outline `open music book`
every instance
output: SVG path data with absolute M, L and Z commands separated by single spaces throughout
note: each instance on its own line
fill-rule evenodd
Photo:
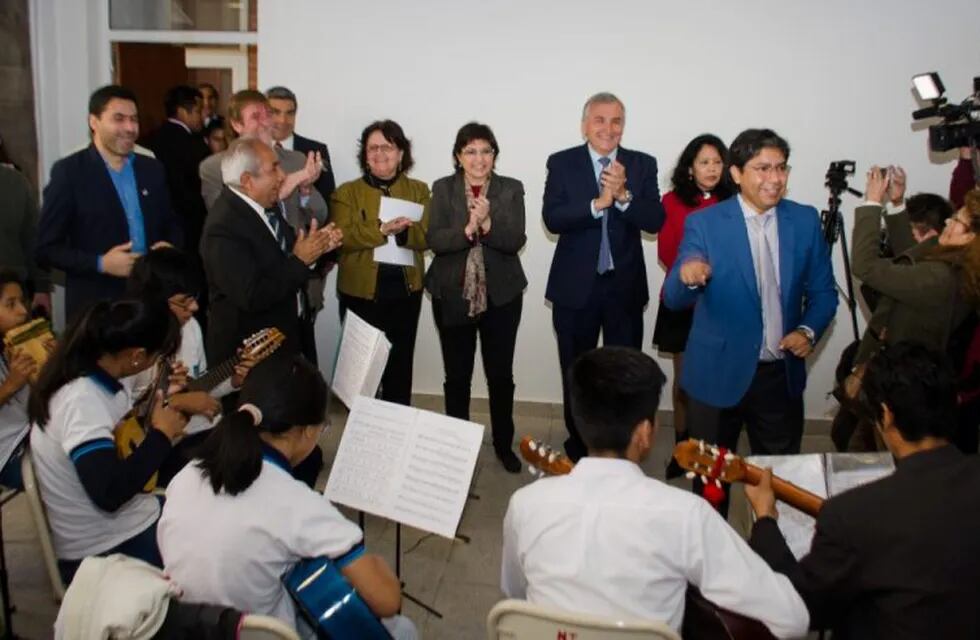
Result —
M 354 400 L 328 480 L 324 494 L 330 501 L 453 539 L 460 520 L 485 430 L 481 425 L 410 407 L 360 396 Z
M 334 369 L 331 387 L 333 391 L 347 407 L 351 408 L 356 398 L 360 395 L 374 397 L 377 391 L 390 353 L 391 345 L 383 332 L 369 324 L 350 310 L 347 310 Z

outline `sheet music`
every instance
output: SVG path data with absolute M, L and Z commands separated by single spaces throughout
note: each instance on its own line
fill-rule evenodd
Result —
M 401 199 L 383 196 L 380 203 L 379 218 L 382 222 L 387 222 L 399 217 L 405 217 L 415 222 L 420 221 L 425 208 L 421 204 Z M 389 236 L 385 245 L 375 248 L 373 255 L 375 262 L 407 266 L 414 266 L 414 253 L 411 249 L 399 246 L 394 236 Z
M 355 399 L 333 464 L 324 495 L 331 501 L 450 538 L 455 536 L 483 438 L 483 426 L 423 410 L 360 396 Z
M 774 474 L 823 498 L 827 498 L 827 486 L 825 478 L 824 459 L 823 454 L 803 454 L 799 455 L 765 456 L 749 456 L 746 461 L 763 468 L 772 467 Z M 790 550 L 798 560 L 809 552 L 815 530 L 815 519 L 808 515 L 780 501 L 777 505 L 779 516 L 777 522 Z
M 346 406 L 351 407 L 356 397 L 360 395 L 374 396 L 378 388 L 390 351 L 390 344 L 383 332 L 366 322 L 349 309 L 346 313 L 340 345 L 331 386 L 335 394 L 343 401 Z
M 889 452 L 873 452 L 871 453 L 848 453 L 832 454 L 827 456 L 827 488 L 830 496 L 835 496 L 845 491 L 855 488 L 891 474 L 894 470 L 894 460 Z

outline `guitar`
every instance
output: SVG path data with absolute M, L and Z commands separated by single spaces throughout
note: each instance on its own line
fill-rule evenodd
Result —
M 759 621 L 719 607 L 704 598 L 698 589 L 692 585 L 688 585 L 685 600 L 685 611 L 682 626 L 682 637 L 687 638 L 737 640 L 774 640 L 774 637 L 766 626 Z M 521 455 L 531 468 L 547 475 L 562 475 L 570 472 L 574 466 L 573 462 L 562 453 L 526 435 L 520 442 Z
M 134 405 L 114 428 L 114 437 L 117 453 L 121 459 L 128 458 L 136 447 L 142 443 L 146 435 L 146 429 L 157 390 L 165 391 L 168 385 L 171 368 L 169 362 L 163 361 L 160 366 L 153 385 Z M 285 338 L 279 329 L 273 327 L 260 330 L 244 340 L 239 354 L 230 358 L 196 378 L 188 381 L 186 391 L 196 391 L 209 392 L 234 373 L 234 367 L 246 356 L 258 362 L 266 358 L 279 348 Z M 158 474 L 154 474 L 143 488 L 143 492 L 152 492 L 156 487 Z
M 301 560 L 283 579 L 284 585 L 302 614 L 316 631 L 318 638 L 357 638 L 363 640 L 390 640 L 391 635 L 329 558 L 321 558 Z
M 720 482 L 734 483 L 739 482 L 757 486 L 763 472 L 761 468 L 745 461 L 740 457 L 722 448 L 694 439 L 676 444 L 673 454 L 679 465 L 688 472 L 689 479 L 699 475 L 705 485 L 714 484 L 717 489 L 721 488 Z M 772 476 L 772 487 L 776 498 L 815 518 L 823 505 L 823 498 L 777 476 Z

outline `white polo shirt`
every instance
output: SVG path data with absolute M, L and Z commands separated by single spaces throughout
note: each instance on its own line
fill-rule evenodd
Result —
M 30 391 L 29 385 L 25 385 L 0 406 L 0 470 L 6 465 L 10 457 L 29 432 L 30 425 L 28 420 L 27 403 Z M 8 377 L 9 371 L 5 357 L 0 356 L 0 385 Z
M 646 476 L 636 464 L 626 460 L 583 457 L 568 476 L 545 478 L 520 489 L 512 496 L 504 521 L 501 588 L 509 596 L 565 610 L 604 616 L 662 620 L 680 631 L 688 582 L 698 587 L 707 599 L 724 608 L 761 620 L 778 637 L 798 637 L 807 634 L 809 618 L 805 604 L 785 576 L 774 573 L 704 499 Z
M 51 529 L 56 554 L 60 559 L 75 560 L 107 551 L 145 530 L 157 520 L 160 512 L 159 500 L 154 495 L 139 493 L 113 513 L 101 510 L 92 502 L 82 485 L 71 456 L 79 457 L 87 451 L 80 444 L 96 448 L 112 447 L 113 428 L 131 407 L 130 391 L 124 384 L 113 389 L 111 384 L 90 376 L 83 376 L 70 382 L 57 391 L 49 402 L 50 419 L 43 429 L 34 424 L 31 433 L 31 454 Z
M 274 616 L 292 626 L 297 624 L 293 603 L 280 580 L 300 559 L 324 556 L 337 559 L 349 553 L 361 554 L 362 531 L 348 520 L 324 497 L 291 476 L 284 458 L 266 453 L 260 474 L 249 488 L 234 497 L 222 492 L 217 496 L 195 461 L 190 463 L 173 478 L 167 488 L 165 505 L 158 526 L 158 543 L 167 573 L 182 590 L 185 601 L 219 604 L 254 613 Z

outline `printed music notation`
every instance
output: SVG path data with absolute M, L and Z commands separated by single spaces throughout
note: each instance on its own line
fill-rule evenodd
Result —
M 376 394 L 389 356 L 391 345 L 383 332 L 371 325 L 348 309 L 346 314 L 331 386 L 332 390 L 349 409 L 357 397 L 361 395 L 372 397 Z
M 455 536 L 483 438 L 484 426 L 431 412 L 360 396 L 354 401 L 327 484 L 325 496 L 335 502 L 450 538 Z

